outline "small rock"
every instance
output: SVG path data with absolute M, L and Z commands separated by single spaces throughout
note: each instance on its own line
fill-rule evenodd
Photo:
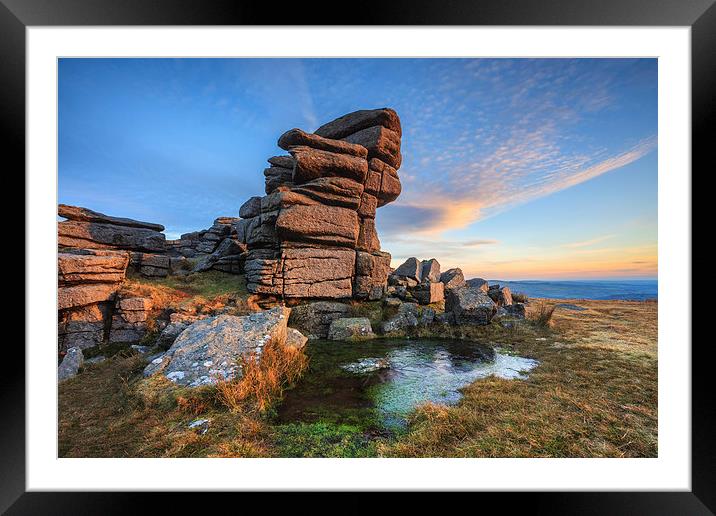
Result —
M 84 362 L 84 357 L 81 349 L 77 347 L 73 347 L 67 350 L 66 354 L 58 368 L 58 382 L 60 382 L 77 375 Z
M 207 433 L 209 427 L 210 419 L 198 419 L 188 424 L 188 429 L 194 429 L 199 435 L 203 435 Z
M 369 319 L 365 318 L 341 318 L 332 321 L 328 332 L 328 340 L 356 340 L 375 337 Z
M 444 299 L 444 284 L 440 282 L 423 282 L 412 290 L 412 295 L 419 303 L 424 305 L 429 304 L 436 303 Z
M 103 362 L 107 359 L 104 355 L 99 355 L 86 360 L 85 360 L 84 364 L 95 364 Z
M 344 370 L 356 374 L 364 374 L 388 368 L 390 367 L 390 362 L 385 358 L 363 358 L 356 362 L 340 366 Z
M 462 270 L 459 268 L 453 268 L 446 271 L 440 275 L 440 281 L 443 283 L 446 290 L 466 286 L 466 284 Z
M 297 349 L 302 349 L 308 341 L 308 337 L 304 336 L 301 332 L 293 328 L 287 328 L 287 335 L 285 345 L 292 348 Z

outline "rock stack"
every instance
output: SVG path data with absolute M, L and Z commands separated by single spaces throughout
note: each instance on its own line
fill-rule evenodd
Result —
M 414 300 L 421 304 L 430 304 L 439 302 L 444 300 L 445 290 L 445 284 L 442 279 L 439 262 L 434 258 L 421 261 L 412 256 L 390 274 L 388 293 L 403 300 L 410 299 Z M 454 275 L 450 275 L 451 285 L 459 284 L 459 278 L 455 276 L 457 270 L 462 277 L 462 272 L 458 269 L 450 269 Z
M 99 249 L 123 251 L 130 253 L 130 265 L 138 272 L 146 276 L 164 277 L 169 273 L 170 263 L 169 257 L 165 255 L 166 247 L 165 236 L 162 232 L 164 225 L 105 215 L 85 208 L 60 204 L 58 208 L 58 215 L 68 220 L 58 222 L 58 244 L 60 251 L 64 249 Z
M 240 219 L 236 224 L 237 240 L 248 248 L 244 267 L 249 291 L 284 298 L 333 298 L 380 299 L 384 293 L 390 265 L 390 254 L 381 251 L 375 224 L 376 209 L 395 200 L 400 193 L 401 187 L 397 172 L 402 160 L 400 151 L 401 129 L 399 118 L 391 108 L 355 111 L 322 126 L 311 134 L 295 128 L 285 133 L 278 139 L 278 146 L 290 154 L 268 158 L 270 166 L 264 171 L 266 196 L 250 198 L 240 209 Z
M 105 339 L 107 328 L 106 324 L 114 302 L 115 293 L 124 279 L 129 257 L 126 252 L 95 249 L 71 249 L 58 253 L 58 333 L 60 352 L 75 347 L 84 349 L 98 345 Z

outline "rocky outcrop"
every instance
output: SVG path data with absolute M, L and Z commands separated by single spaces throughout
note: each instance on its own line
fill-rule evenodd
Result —
M 58 216 L 68 219 L 58 223 L 58 244 L 60 248 L 103 249 L 113 249 L 157 253 L 165 252 L 165 237 L 163 233 L 164 227 L 160 225 L 129 219 L 110 216 L 84 208 L 59 204 L 58 209 Z
M 161 373 L 170 380 L 180 385 L 193 387 L 241 377 L 242 373 L 239 358 L 252 354 L 260 358 L 263 348 L 272 341 L 284 346 L 287 339 L 287 324 L 290 310 L 281 306 L 272 309 L 241 317 L 226 315 L 209 318 L 195 322 L 182 331 L 169 349 L 164 355 L 153 360 L 144 371 L 146 376 Z
M 124 278 L 129 259 L 128 253 L 119 251 L 71 249 L 58 253 L 58 334 L 60 351 L 74 347 L 84 349 L 100 344 L 105 336 L 107 317 L 115 298 L 115 294 Z
M 440 264 L 435 258 L 421 261 L 414 257 L 410 257 L 389 275 L 389 293 L 405 300 L 414 300 L 422 304 L 430 304 L 439 302 L 444 300 L 445 285 L 441 280 Z
M 117 299 L 112 317 L 109 335 L 109 342 L 114 343 L 124 342 L 128 343 L 133 342 L 137 342 L 143 339 L 147 333 L 149 316 L 153 307 L 151 299 L 142 297 L 130 297 Z
M 400 123 L 396 112 L 387 108 L 352 113 L 323 126 L 313 134 L 293 128 L 279 137 L 278 146 L 290 154 L 268 158 L 270 166 L 264 171 L 266 196 L 249 198 L 239 210 L 240 220 L 234 224 L 237 241 L 247 247 L 244 267 L 249 291 L 284 298 L 336 298 L 378 299 L 383 296 L 389 271 L 390 255 L 381 251 L 375 224 L 376 209 L 396 199 L 401 189 L 397 171 L 400 164 Z
M 181 259 L 193 259 L 193 266 L 184 265 L 180 270 L 187 272 L 202 272 L 213 269 L 234 274 L 244 273 L 243 267 L 246 256 L 246 249 L 244 233 L 237 233 L 246 229 L 238 223 L 243 219 L 232 217 L 220 217 L 215 219 L 213 224 L 209 229 L 183 234 L 179 239 L 167 241 L 168 256 L 178 264 L 182 265 Z M 260 198 L 254 196 L 240 208 L 239 212 L 242 217 L 253 216 L 260 208 Z

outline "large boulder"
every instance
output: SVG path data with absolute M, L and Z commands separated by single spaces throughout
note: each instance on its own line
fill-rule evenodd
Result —
M 497 306 L 484 291 L 477 287 L 463 287 L 449 290 L 446 296 L 445 311 L 454 313 L 454 319 L 456 324 L 466 324 L 485 325 L 489 323 L 496 312 Z
M 421 281 L 427 281 L 435 283 L 439 282 L 441 274 L 440 271 L 440 265 L 438 261 L 434 258 L 427 260 L 423 260 L 421 263 Z
M 368 150 L 368 158 L 377 158 L 393 168 L 399 168 L 402 161 L 402 156 L 400 151 L 401 143 L 401 135 L 396 132 L 381 126 L 373 126 L 354 133 L 344 138 L 348 142 L 360 145 L 364 147 Z
M 444 285 L 446 290 L 450 289 L 463 287 L 467 285 L 462 271 L 460 268 L 453 268 L 443 272 L 440 276 L 440 280 Z
M 435 303 L 442 301 L 444 298 L 444 285 L 440 282 L 423 282 L 411 290 L 411 294 L 419 303 L 423 305 Z
M 151 252 L 163 252 L 165 248 L 165 236 L 160 232 L 150 229 L 93 222 L 67 220 L 58 223 L 58 243 L 60 247 L 92 249 L 121 249 Z
M 395 270 L 392 274 L 393 276 L 411 279 L 419 283 L 422 277 L 422 264 L 417 258 L 411 257 L 398 267 Z
M 140 228 L 161 232 L 165 229 L 163 225 L 135 220 L 127 218 L 109 216 L 86 208 L 62 204 L 58 204 L 58 215 L 63 218 L 76 221 L 103 223 L 121 226 Z
M 357 251 L 356 256 L 356 265 L 355 267 L 356 275 L 354 279 L 353 296 L 358 299 L 376 300 L 383 297 L 390 268 L 391 255 L 387 253 L 378 251 L 371 253 L 361 251 Z
M 349 249 L 330 249 L 307 247 L 287 248 L 282 251 L 282 271 L 279 273 L 282 279 L 282 294 L 287 297 L 308 298 L 350 298 L 352 294 L 352 283 L 356 256 L 354 251 Z
M 321 301 L 317 301 L 292 308 L 289 321 L 289 325 L 296 328 L 306 335 L 309 339 L 325 339 L 328 335 L 328 331 L 333 320 L 344 317 L 350 312 L 350 306 L 339 302 Z
M 292 147 L 290 151 L 296 162 L 293 171 L 293 182 L 297 185 L 325 176 L 337 176 L 352 179 L 362 184 L 365 180 L 368 170 L 368 163 L 365 158 L 321 150 L 304 146 Z
M 376 126 L 382 126 L 392 130 L 402 136 L 402 131 L 399 117 L 393 109 L 387 108 L 382 109 L 364 110 L 355 111 L 340 117 L 319 127 L 314 133 L 327 138 L 340 139 L 366 128 Z
M 291 156 L 274 156 L 268 159 L 271 166 L 266 171 L 266 196 L 248 201 L 239 212 L 243 219 L 235 224 L 236 241 L 247 246 L 244 267 L 249 291 L 256 294 L 296 298 L 341 298 L 378 299 L 384 294 L 387 271 L 375 223 L 377 208 L 396 199 L 401 189 L 396 167 L 400 164 L 400 122 L 394 110 L 384 109 L 352 113 L 325 125 L 313 134 L 297 129 L 291 129 L 279 137 L 278 145 L 289 152 Z M 352 252 L 351 257 L 342 250 Z
M 281 210 L 276 220 L 276 230 L 279 238 L 286 240 L 337 246 L 355 247 L 359 233 L 359 222 L 356 212 L 348 209 L 332 206 L 321 205 L 305 206 L 297 205 Z
M 146 375 L 161 373 L 168 379 L 180 385 L 193 387 L 241 377 L 242 373 L 239 360 L 242 356 L 253 355 L 260 357 L 264 347 L 270 342 L 276 342 L 285 346 L 287 335 L 287 323 L 290 310 L 281 306 L 269 310 L 240 317 L 228 315 L 220 315 L 195 322 L 185 329 L 177 338 L 158 364 L 152 363 L 144 370 Z
M 114 294 L 124 279 L 129 260 L 129 253 L 106 250 L 86 250 L 74 249 L 58 253 L 58 310 L 64 310 L 108 301 L 112 299 Z
M 328 335 L 329 340 L 349 341 L 370 339 L 375 337 L 369 319 L 368 318 L 341 318 L 333 320 L 329 328 Z
M 339 140 L 327 138 L 314 134 L 307 133 L 297 128 L 295 128 L 288 131 L 281 136 L 278 141 L 278 146 L 285 150 L 290 150 L 295 147 L 301 146 L 305 146 L 320 150 L 351 155 L 362 158 L 366 158 L 368 152 L 366 148 L 362 146 Z
M 148 331 L 148 323 L 153 304 L 151 298 L 141 297 L 128 297 L 124 298 L 120 297 L 116 302 L 115 310 L 112 316 L 111 327 L 109 334 L 109 341 L 113 343 L 137 342 L 143 339 L 146 335 Z

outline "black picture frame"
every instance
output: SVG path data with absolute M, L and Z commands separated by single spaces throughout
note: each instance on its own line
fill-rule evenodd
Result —
M 716 92 L 716 0 L 507 0 L 434 2 L 424 0 L 381 2 L 368 0 L 345 7 L 351 11 L 350 22 L 359 25 L 456 25 L 651 26 L 691 26 L 692 114 L 692 163 L 714 163 L 714 145 L 708 129 L 714 127 L 714 110 L 711 104 Z M 4 163 L 16 163 L 5 169 L 8 175 L 25 167 L 25 31 L 28 26 L 190 25 L 344 25 L 348 17 L 335 8 L 336 1 L 325 8 L 320 2 L 277 6 L 272 3 L 196 0 L 0 0 L 0 68 L 2 89 L 0 116 L 5 134 Z M 590 493 L 481 493 L 482 500 L 503 503 L 499 498 L 510 497 L 510 508 L 522 506 L 534 513 L 606 514 L 713 514 L 716 509 L 716 458 L 713 389 L 707 382 L 712 374 L 712 362 L 707 359 L 710 345 L 692 347 L 692 492 Z M 3 354 L 10 365 L 3 372 L 3 386 L 0 392 L 4 424 L 0 425 L 0 510 L 12 514 L 105 514 L 133 512 L 149 506 L 142 495 L 123 493 L 25 493 L 25 355 L 22 347 L 6 345 Z M 184 494 L 162 495 L 162 504 L 186 506 L 190 499 Z M 342 507 L 366 507 L 365 502 L 341 502 Z M 210 494 L 214 504 L 226 497 Z M 684 291 L 690 295 L 691 284 Z

